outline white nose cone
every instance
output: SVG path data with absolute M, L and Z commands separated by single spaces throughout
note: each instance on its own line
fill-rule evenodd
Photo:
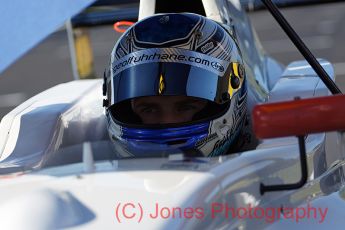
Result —
M 32 229 L 39 230 L 58 229 L 70 227 L 87 222 L 94 219 L 95 215 L 68 192 L 58 192 L 47 189 L 29 193 L 8 201 L 1 205 L 0 209 L 1 223 L 1 229 L 22 230 L 30 230 Z

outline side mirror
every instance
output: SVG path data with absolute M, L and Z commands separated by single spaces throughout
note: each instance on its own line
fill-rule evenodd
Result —
M 290 136 L 303 136 L 307 134 L 340 130 L 345 130 L 345 95 L 337 95 L 333 96 L 330 96 L 307 99 L 297 99 L 293 101 L 273 103 L 258 105 L 253 109 L 253 123 L 255 135 L 259 138 L 270 138 Z
M 293 101 L 273 103 L 258 105 L 253 109 L 253 126 L 255 134 L 259 138 L 270 138 L 292 136 L 297 136 L 298 138 L 300 156 L 301 172 L 301 177 L 299 181 L 295 183 L 270 185 L 260 184 L 260 190 L 261 194 L 272 191 L 288 190 L 301 188 L 307 181 L 308 174 L 307 169 L 306 150 L 304 136 L 310 133 L 315 133 L 331 131 L 345 130 L 345 95 L 337 95 L 335 96 L 331 96 L 306 99 L 297 99 Z

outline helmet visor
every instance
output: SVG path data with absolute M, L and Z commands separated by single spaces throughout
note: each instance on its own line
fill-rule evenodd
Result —
M 111 105 L 129 99 L 146 96 L 167 95 L 182 95 L 201 98 L 221 104 L 226 102 L 229 97 L 229 62 L 196 52 L 182 49 L 170 48 L 163 49 L 157 48 L 153 48 L 133 53 L 122 58 L 112 63 L 112 80 L 113 88 L 111 98 Z

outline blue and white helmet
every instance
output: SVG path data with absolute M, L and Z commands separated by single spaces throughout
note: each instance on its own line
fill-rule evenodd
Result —
M 244 65 L 239 48 L 232 36 L 223 26 L 211 20 L 199 15 L 188 13 L 180 13 L 176 14 L 160 14 L 141 20 L 128 29 L 120 38 L 111 53 L 110 68 L 106 71 L 103 92 L 106 97 L 105 103 L 109 134 L 112 140 L 124 147 L 129 155 L 137 155 L 163 151 L 171 148 L 183 150 L 199 156 L 215 156 L 226 154 L 231 146 L 236 142 L 246 117 L 246 98 L 247 92 Z M 144 125 L 131 108 L 130 101 L 134 98 L 149 96 L 175 96 L 178 95 L 188 96 L 207 100 L 207 105 L 204 109 L 194 116 L 192 121 L 179 124 L 155 125 Z

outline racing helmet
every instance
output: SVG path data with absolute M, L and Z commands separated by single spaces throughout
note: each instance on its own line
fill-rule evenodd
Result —
M 246 117 L 246 98 L 247 92 L 244 65 L 239 48 L 234 37 L 225 26 L 200 15 L 189 13 L 171 13 L 167 14 L 158 14 L 144 19 L 131 26 L 119 39 L 111 52 L 110 65 L 105 71 L 103 89 L 103 95 L 107 97 L 102 101 L 105 107 L 109 135 L 112 141 L 122 146 L 128 154 L 133 156 L 162 151 L 169 149 L 179 149 L 197 156 L 215 156 L 226 154 L 229 148 L 234 144 L 240 133 Z M 131 101 L 136 98 L 152 96 L 166 97 L 180 95 L 204 100 L 208 103 L 203 109 L 194 115 L 192 121 L 170 124 L 144 124 L 131 107 Z

